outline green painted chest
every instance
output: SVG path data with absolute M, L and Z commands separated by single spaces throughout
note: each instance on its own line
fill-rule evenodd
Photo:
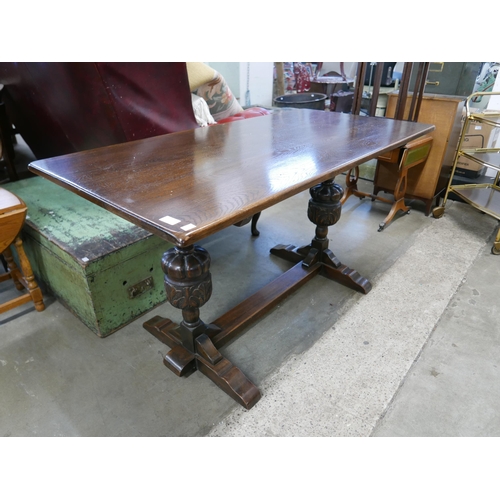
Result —
M 160 265 L 162 255 L 172 245 L 160 238 L 118 217 L 59 186 L 40 177 L 35 177 L 8 184 L 4 187 L 22 198 L 28 206 L 28 215 L 22 234 L 26 251 L 36 277 L 46 288 L 98 336 L 105 337 L 166 300 L 163 282 L 164 275 Z

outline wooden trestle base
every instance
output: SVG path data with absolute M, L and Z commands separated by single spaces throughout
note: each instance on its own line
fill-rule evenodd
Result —
M 210 258 L 204 249 L 196 245 L 183 248 L 176 247 L 166 252 L 162 260 L 162 267 L 165 273 L 165 285 L 169 302 L 175 307 L 182 309 L 183 321 L 178 325 L 168 319 L 157 316 L 144 323 L 145 329 L 172 349 L 164 356 L 164 364 L 178 376 L 187 376 L 196 370 L 201 371 L 220 388 L 246 409 L 252 408 L 261 396 L 259 389 L 235 366 L 220 353 L 219 349 L 234 339 L 245 329 L 300 287 L 318 274 L 365 294 L 371 290 L 371 283 L 354 270 L 342 264 L 328 247 L 328 226 L 335 224 L 340 217 L 342 188 L 330 180 L 311 188 L 311 198 L 308 211 L 309 219 L 316 224 L 316 235 L 310 245 L 298 248 L 279 244 L 270 252 L 295 264 L 292 268 L 210 324 L 203 323 L 199 317 L 199 309 L 211 296 Z

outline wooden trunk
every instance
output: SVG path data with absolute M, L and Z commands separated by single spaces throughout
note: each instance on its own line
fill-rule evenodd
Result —
M 90 329 L 101 338 L 107 336 L 167 299 L 163 281 L 164 276 L 160 263 L 162 254 L 173 245 L 158 237 L 39 176 L 7 184 L 5 188 L 21 197 L 28 207 L 28 214 L 23 231 L 24 246 L 36 278 Z
M 446 96 L 425 94 L 422 100 L 418 122 L 432 124 L 437 128 L 430 134 L 433 138 L 433 145 L 424 168 L 411 169 L 408 174 L 408 185 L 406 191 L 405 198 L 423 200 L 426 204 L 426 213 L 429 215 L 434 198 L 446 188 L 449 177 L 460 130 L 460 122 L 463 105 L 463 98 L 458 96 Z M 374 193 L 381 191 L 393 193 L 397 179 L 394 171 L 384 167 L 383 162 L 378 162 L 374 182 Z M 398 92 L 389 95 L 386 117 L 390 118 L 395 115 Z M 411 92 L 408 97 L 405 112 L 407 117 L 411 102 Z

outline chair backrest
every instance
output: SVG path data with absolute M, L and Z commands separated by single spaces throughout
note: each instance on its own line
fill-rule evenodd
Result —
M 405 112 L 410 81 L 414 63 L 409 62 L 405 62 L 403 68 L 402 76 L 399 89 L 394 119 L 417 122 L 425 86 L 430 64 L 429 62 L 419 63 L 416 76 L 415 84 L 409 111 L 406 117 Z M 363 90 L 368 63 L 362 62 L 358 64 L 355 86 L 355 91 L 352 109 L 352 114 L 359 114 L 361 109 L 361 105 Z M 373 81 L 373 89 L 370 104 L 368 111 L 368 116 L 375 116 L 377 102 L 379 94 L 383 72 L 384 63 L 376 63 Z
M 37 158 L 45 158 L 198 127 L 193 112 L 187 72 L 185 63 L 149 63 L 0 63 L 0 83 L 4 84 L 4 99 L 9 117 Z

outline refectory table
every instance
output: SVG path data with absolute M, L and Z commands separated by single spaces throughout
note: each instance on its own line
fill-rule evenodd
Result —
M 183 320 L 178 324 L 156 315 L 143 326 L 171 349 L 164 357 L 164 364 L 180 377 L 199 370 L 248 410 L 260 399 L 260 391 L 242 372 L 220 353 L 219 349 L 297 288 L 318 274 L 364 293 L 372 289 L 369 281 L 342 263 L 328 247 L 328 228 L 340 219 L 342 188 L 333 181 L 337 175 L 432 131 L 434 126 L 390 119 L 302 109 L 290 109 L 264 116 L 175 133 L 32 162 L 29 169 L 172 243 L 173 247 L 166 251 L 162 259 L 167 298 L 171 305 L 182 310 Z M 293 267 L 240 304 L 210 323 L 201 321 L 199 310 L 210 298 L 212 291 L 209 253 L 196 242 L 307 189 L 311 196 L 308 208 L 308 219 L 317 227 L 310 243 L 300 247 L 277 245 L 270 252 L 294 263 Z

